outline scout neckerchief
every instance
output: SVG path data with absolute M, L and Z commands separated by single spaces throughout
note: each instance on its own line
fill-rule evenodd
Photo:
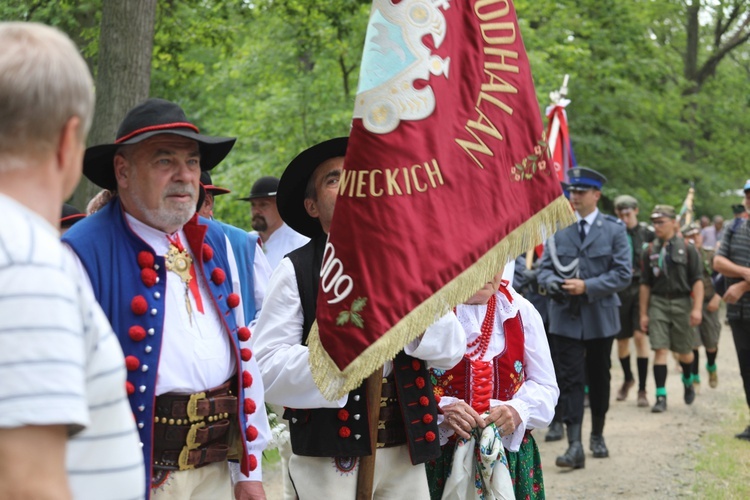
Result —
M 170 245 L 165 260 L 165 264 L 168 271 L 175 272 L 185 284 L 185 298 L 186 308 L 192 325 L 192 308 L 190 300 L 189 293 L 192 293 L 196 303 L 197 308 L 200 313 L 204 313 L 203 305 L 196 277 L 195 269 L 192 264 L 193 260 L 180 241 L 179 234 L 175 232 L 174 236 L 167 235 Z

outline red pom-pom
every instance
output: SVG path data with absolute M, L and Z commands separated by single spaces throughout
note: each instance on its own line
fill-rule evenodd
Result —
M 425 385 L 425 379 L 422 377 L 417 377 L 415 380 L 415 384 L 419 389 L 423 389 Z
M 420 370 L 421 366 L 421 363 L 419 362 L 420 361 L 415 359 L 413 360 L 412 361 L 412 367 L 414 371 Z
M 126 392 L 128 396 L 132 395 L 135 391 L 135 387 L 134 386 L 131 382 L 127 381 L 125 386 L 126 388 Z
M 247 427 L 246 432 L 246 437 L 247 441 L 251 442 L 255 440 L 258 436 L 258 431 L 256 427 L 252 425 L 251 425 Z
M 149 268 L 141 269 L 141 278 L 144 284 L 149 288 L 155 285 L 157 280 L 158 276 L 157 272 L 153 269 Z
M 441 396 L 439 395 L 435 395 L 435 398 L 436 404 L 439 404 L 441 400 Z
M 142 251 L 138 253 L 137 260 L 138 264 L 141 269 L 149 268 L 153 268 L 155 263 L 155 259 L 153 254 L 147 251 Z
M 251 374 L 247 371 L 243 371 L 242 376 L 243 384 L 243 388 L 249 388 L 252 384 L 253 379 Z
M 245 398 L 244 403 L 244 410 L 246 415 L 250 415 L 254 413 L 255 413 L 256 409 L 257 409 L 256 404 L 253 400 L 249 398 Z
M 203 261 L 206 262 L 210 261 L 213 257 L 213 249 L 207 244 L 203 244 L 202 250 L 203 254 Z
M 340 409 L 337 415 L 339 420 L 344 421 L 348 420 L 349 416 L 349 412 L 345 409 Z
M 246 362 L 250 360 L 252 356 L 252 351 L 248 348 L 242 348 L 241 350 L 240 348 L 241 359 Z
M 144 314 L 147 312 L 148 306 L 146 299 L 142 295 L 138 295 L 133 298 L 131 302 L 131 309 L 134 314 L 139 316 Z
M 342 438 L 347 438 L 351 435 L 351 431 L 348 427 L 344 426 L 342 426 L 339 430 L 338 435 Z
M 258 463 L 257 458 L 253 455 L 250 454 L 249 456 L 248 454 L 249 468 L 250 471 L 254 471 L 257 467 Z
M 238 336 L 239 340 L 244 342 L 247 341 L 251 338 L 251 333 L 248 327 L 242 327 L 238 329 Z
M 435 440 L 436 436 L 434 432 L 430 431 L 428 431 L 425 435 L 425 440 L 428 442 L 432 442 Z
M 427 407 L 429 404 L 429 399 L 425 396 L 421 396 L 419 399 L 419 404 L 424 407 Z
M 132 341 L 138 342 L 142 340 L 146 337 L 146 332 L 144 328 L 140 326 L 136 325 L 129 328 L 128 334 Z
M 137 370 L 140 365 L 140 361 L 137 357 L 130 355 L 125 357 L 125 361 L 126 367 L 128 371 L 133 371 Z
M 422 419 L 423 423 L 428 424 L 432 423 L 432 422 L 434 418 L 431 414 L 427 413 L 429 414 L 425 414 Z
M 226 276 L 225 272 L 221 269 L 220 268 L 216 268 L 212 271 L 211 275 L 211 279 L 216 285 L 220 285 L 226 280 Z
M 238 294 L 234 293 L 231 293 L 227 298 L 227 303 L 230 308 L 236 308 L 240 303 L 240 298 Z

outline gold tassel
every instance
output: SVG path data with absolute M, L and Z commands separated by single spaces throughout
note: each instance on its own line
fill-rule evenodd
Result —
M 569 202 L 564 196 L 561 196 L 509 234 L 476 262 L 410 312 L 380 338 L 366 349 L 342 371 L 338 367 L 325 350 L 320 340 L 317 322 L 313 324 L 308 339 L 310 354 L 309 361 L 314 381 L 324 396 L 330 400 L 336 400 L 360 385 L 362 381 L 387 361 L 392 359 L 410 342 L 419 336 L 438 319 L 447 313 L 456 305 L 468 300 L 483 284 L 488 282 L 505 264 L 527 250 L 541 243 L 543 239 L 551 237 L 554 232 L 575 222 L 575 216 Z

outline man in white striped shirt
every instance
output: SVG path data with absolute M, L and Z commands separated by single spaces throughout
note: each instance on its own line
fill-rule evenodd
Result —
M 144 467 L 136 428 L 125 392 L 126 372 L 122 350 L 90 287 L 80 279 L 75 262 L 59 241 L 59 213 L 62 202 L 72 193 L 80 178 L 85 141 L 93 113 L 93 84 L 88 68 L 70 39 L 55 29 L 32 23 L 0 23 L 0 206 L 0 380 L 0 483 L 3 495 L 12 498 L 111 498 L 130 499 L 143 498 Z

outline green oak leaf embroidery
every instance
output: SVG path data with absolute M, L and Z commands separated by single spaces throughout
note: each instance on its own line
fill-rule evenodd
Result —
M 340 312 L 337 317 L 336 322 L 337 326 L 342 326 L 350 322 L 355 326 L 361 329 L 364 329 L 364 322 L 362 317 L 359 313 L 364 309 L 368 299 L 365 297 L 359 297 L 352 302 L 351 310 L 345 310 Z

